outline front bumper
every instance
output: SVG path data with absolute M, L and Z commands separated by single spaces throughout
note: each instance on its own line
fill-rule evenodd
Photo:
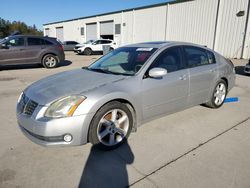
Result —
M 82 145 L 88 143 L 88 129 L 93 115 L 83 115 L 63 118 L 47 120 L 45 119 L 35 119 L 34 117 L 23 114 L 17 114 L 17 118 L 18 124 L 21 130 L 26 137 L 37 144 L 45 146 L 53 146 Z M 73 138 L 70 142 L 65 142 L 62 137 L 67 134 L 71 134 Z

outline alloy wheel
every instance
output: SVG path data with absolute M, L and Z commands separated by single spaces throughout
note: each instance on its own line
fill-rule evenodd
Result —
M 99 122 L 97 129 L 97 134 L 99 141 L 103 144 L 107 146 L 113 146 L 121 142 L 126 136 L 128 132 L 129 126 L 129 120 L 128 116 L 123 110 L 119 109 L 114 109 L 110 111 L 109 111 L 103 116 Z

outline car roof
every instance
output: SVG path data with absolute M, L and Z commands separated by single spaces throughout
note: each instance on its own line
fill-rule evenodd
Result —
M 179 45 L 185 45 L 197 47 L 203 48 L 207 48 L 204 46 L 203 46 L 196 44 L 186 42 L 172 41 L 154 41 L 150 42 L 147 42 L 132 44 L 124 46 L 125 47 L 132 47 L 149 48 L 158 48 L 158 49 L 172 46 Z
M 12 35 L 14 36 L 10 36 L 9 38 L 18 37 L 27 37 L 40 38 L 47 38 L 54 39 L 56 38 L 46 36 L 32 35 Z

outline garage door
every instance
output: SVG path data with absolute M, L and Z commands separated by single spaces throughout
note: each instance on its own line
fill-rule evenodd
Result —
M 63 32 L 63 27 L 60 27 L 56 28 L 56 38 L 60 40 L 62 43 L 64 41 Z
M 113 21 L 109 21 L 105 22 L 101 22 L 100 25 L 100 35 L 113 35 L 113 28 L 114 26 Z
M 97 24 L 95 23 L 91 23 L 93 24 L 87 24 L 86 27 L 86 37 L 87 41 L 90 40 L 96 40 L 97 38 Z

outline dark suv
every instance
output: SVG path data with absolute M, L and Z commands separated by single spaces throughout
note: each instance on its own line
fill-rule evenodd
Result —
M 4 40 L 0 41 L 0 65 L 21 64 L 40 63 L 46 68 L 52 68 L 57 67 L 58 63 L 65 60 L 65 56 L 63 46 L 58 42 L 56 38 L 36 36 L 20 35 L 16 35 L 4 39 Z

